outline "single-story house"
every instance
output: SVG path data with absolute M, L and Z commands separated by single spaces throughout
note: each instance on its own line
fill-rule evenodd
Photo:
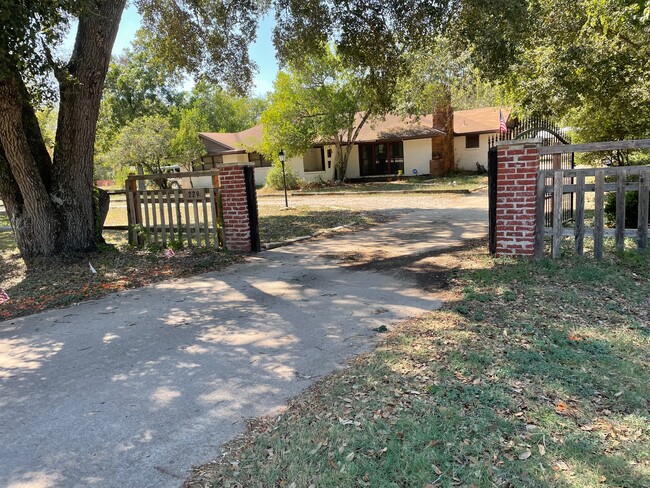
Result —
M 445 151 L 454 151 L 455 168 L 476 171 L 476 162 L 487 165 L 487 136 L 499 132 L 499 108 L 490 108 L 454 112 L 454 136 L 453 147 L 447 143 L 443 119 L 430 115 L 404 118 L 396 115 L 389 115 L 382 119 L 366 123 L 360 131 L 349 158 L 346 177 L 350 179 L 358 179 L 401 174 L 408 175 L 427 175 L 432 173 L 432 165 L 438 165 L 445 160 Z M 262 124 L 237 133 L 200 132 L 199 136 L 207 152 L 195 166 L 195 170 L 206 170 L 224 164 L 250 163 L 255 165 L 256 182 L 260 184 L 265 181 L 271 163 L 253 149 L 261 145 L 262 135 Z M 297 176 L 308 181 L 331 180 L 335 178 L 335 145 L 316 144 L 302 156 L 291 158 L 286 162 Z
M 454 156 L 455 166 L 457 170 L 477 171 L 477 162 L 487 168 L 488 138 L 500 135 L 500 113 L 502 113 L 505 120 L 508 120 L 510 109 L 501 107 L 489 107 L 477 109 L 454 111 Z

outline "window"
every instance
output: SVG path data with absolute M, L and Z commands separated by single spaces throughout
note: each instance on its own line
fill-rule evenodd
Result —
M 266 160 L 262 155 L 256 152 L 251 152 L 253 153 L 248 153 L 248 161 L 254 163 L 255 168 L 256 167 L 269 167 L 271 166 L 271 162 Z
M 361 176 L 370 176 L 396 174 L 400 171 L 404 172 L 404 153 L 402 140 L 388 143 L 359 144 L 360 168 Z
M 203 156 L 200 161 L 193 162 L 193 171 L 201 171 L 210 170 L 214 168 L 223 163 L 223 155 L 218 155 L 214 156 Z
M 324 148 L 320 147 L 318 148 L 313 148 L 303 155 L 303 167 L 305 172 L 318 172 L 325 171 L 325 167 Z
M 468 149 L 479 148 L 480 146 L 480 138 L 479 134 L 470 134 L 466 135 L 466 148 Z

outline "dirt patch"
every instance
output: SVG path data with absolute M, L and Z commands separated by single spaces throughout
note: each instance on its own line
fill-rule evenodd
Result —
M 486 247 L 487 243 L 485 237 L 466 241 L 456 246 L 407 255 L 392 253 L 386 249 L 381 251 L 376 249 L 351 251 L 338 254 L 324 252 L 321 256 L 327 259 L 337 260 L 341 266 L 353 270 L 373 271 L 391 275 L 402 281 L 409 282 L 428 292 L 445 290 L 449 287 L 450 279 L 455 271 L 457 271 L 470 255 L 474 255 L 477 248 Z

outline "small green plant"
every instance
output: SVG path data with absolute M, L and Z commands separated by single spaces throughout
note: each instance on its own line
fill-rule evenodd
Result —
M 183 243 L 182 239 L 178 238 L 180 239 L 173 240 L 168 242 L 168 248 L 169 248 L 175 251 L 180 250 L 182 250 L 184 246 Z
M 278 162 L 274 162 L 266 177 L 266 185 L 276 190 L 284 190 L 284 185 L 282 165 Z M 285 164 L 286 185 L 287 189 L 296 189 L 300 188 L 300 180 L 296 174 L 292 170 L 290 165 Z

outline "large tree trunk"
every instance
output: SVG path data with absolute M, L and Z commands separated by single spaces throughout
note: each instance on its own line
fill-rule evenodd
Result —
M 66 208 L 61 222 L 63 233 L 66 237 L 65 248 L 73 251 L 94 249 L 95 243 L 93 188 L 93 166 L 95 137 L 101 97 L 113 46 L 126 0 L 95 1 L 95 8 L 81 14 L 73 53 L 67 67 L 69 78 L 60 78 L 60 104 L 54 157 L 55 179 L 54 193 Z
M 66 68 L 57 68 L 55 73 L 60 85 L 60 102 L 54 161 L 50 160 L 27 92 L 17 69 L 11 69 L 0 81 L 0 197 L 4 201 L 20 252 L 26 260 L 39 256 L 49 256 L 68 252 L 93 250 L 95 246 L 95 226 L 93 196 L 93 166 L 95 133 L 103 87 L 125 0 L 96 0 L 86 3 L 80 15 L 74 51 Z
M 35 135 L 27 135 L 32 127 L 23 123 L 23 115 L 30 112 L 23 109 L 23 96 L 17 76 L 10 74 L 0 81 L 0 142 L 2 146 L 2 157 L 6 162 L 3 173 L 2 197 L 5 202 L 12 227 L 15 233 L 18 245 L 24 255 L 49 255 L 55 253 L 57 226 L 54 206 L 49 197 L 47 188 L 37 160 L 33 155 L 41 153 L 30 145 L 39 142 Z

